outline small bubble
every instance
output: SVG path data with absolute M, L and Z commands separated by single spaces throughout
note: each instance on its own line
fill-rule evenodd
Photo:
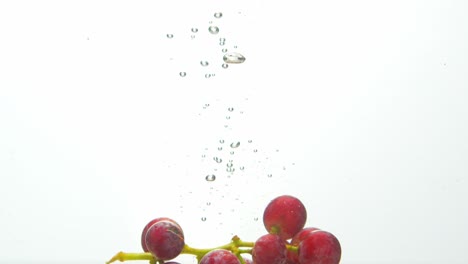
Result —
M 220 152 L 223 148 L 222 147 L 218 147 L 218 149 Z
M 198 31 L 198 29 L 196 28 L 191 28 L 191 30 L 193 33 L 197 33 Z
M 202 221 L 206 221 L 206 217 L 202 217 L 201 219 Z
M 207 202 L 206 205 L 210 206 L 211 204 L 211 202 Z
M 209 64 L 209 62 L 207 61 L 200 61 L 200 64 L 205 67 L 206 66 L 210 65 Z
M 233 163 L 231 162 L 230 162 L 225 165 L 228 167 L 233 167 Z
M 216 26 L 210 26 L 209 29 L 208 29 L 211 34 L 218 34 L 219 32 L 219 28 Z
M 219 44 L 220 46 L 224 46 L 225 44 L 225 42 L 220 42 Z
M 214 17 L 217 18 L 221 18 L 223 14 L 220 12 L 216 12 L 215 14 L 214 12 Z
M 249 141 L 248 139 L 248 143 L 252 143 L 252 142 L 251 138 Z
M 228 121 L 231 117 L 230 116 L 226 116 L 226 118 Z
M 230 112 L 234 111 L 234 108 L 233 107 L 229 107 L 228 110 Z
M 231 148 L 236 148 L 240 146 L 240 142 L 238 141 L 236 142 L 232 142 L 230 145 Z
M 195 37 L 195 35 L 191 35 L 191 39 L 194 39 Z
M 233 172 L 236 170 L 232 167 L 229 167 L 225 169 L 227 170 L 225 171 L 229 172 Z
M 237 49 L 237 45 L 234 45 L 233 48 Z
M 226 53 L 228 50 L 225 48 L 223 48 L 222 51 L 224 53 Z
M 225 42 L 226 39 L 224 38 L 220 38 L 219 41 L 221 42 Z
M 226 54 L 223 56 L 223 60 L 227 63 L 234 64 L 238 64 L 242 63 L 246 60 L 244 56 L 241 54 L 236 52 L 233 52 Z
M 259 151 L 256 149 L 254 149 L 253 152 L 255 152 L 255 153 Z
M 204 158 L 207 156 L 204 154 L 203 153 L 201 157 Z
M 228 64 L 227 63 L 223 63 L 222 66 L 222 68 L 227 69 L 228 68 Z
M 234 151 L 231 151 L 230 154 L 233 155 L 234 155 Z
M 213 160 L 218 163 L 221 163 L 222 161 L 222 159 L 217 157 L 214 157 Z
M 267 177 L 270 178 L 272 177 L 272 174 L 268 174 Z
M 242 166 L 241 165 L 240 170 L 244 170 L 244 166 Z
M 258 217 L 256 217 L 255 216 L 254 221 L 258 221 Z
M 181 72 L 178 74 L 182 77 L 185 77 L 186 76 L 186 72 Z
M 206 102 L 205 107 L 209 107 L 210 105 L 211 104 L 207 103 Z M 206 148 L 206 150 L 207 150 L 207 149 Z
M 167 38 L 172 39 L 174 35 L 172 34 L 167 34 L 167 36 L 166 34 Z
M 206 75 L 205 73 L 205 78 L 209 78 L 213 76 L 212 75 L 208 73 Z
M 216 180 L 216 176 L 213 174 L 209 174 L 211 175 L 207 175 L 205 178 L 205 180 L 211 182 Z
M 224 143 L 224 140 L 222 139 L 218 141 L 222 144 Z

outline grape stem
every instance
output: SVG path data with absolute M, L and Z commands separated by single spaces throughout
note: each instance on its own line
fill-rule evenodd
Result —
M 195 248 L 189 246 L 185 244 L 181 254 L 188 254 L 196 256 L 198 263 L 204 255 L 213 250 L 218 249 L 223 249 L 228 250 L 234 253 L 240 260 L 241 264 L 245 264 L 244 260 L 241 256 L 241 254 L 252 254 L 252 249 L 256 243 L 252 242 L 242 241 L 238 236 L 234 236 L 229 243 L 218 247 L 212 248 L 203 249 Z M 150 264 L 154 264 L 157 262 L 161 264 L 165 262 L 154 257 L 151 253 L 147 252 L 139 253 L 128 253 L 120 251 L 108 261 L 105 263 L 108 264 L 118 261 L 122 262 L 126 261 L 141 260 L 149 260 Z M 288 250 L 297 251 L 297 247 L 289 245 L 287 247 Z

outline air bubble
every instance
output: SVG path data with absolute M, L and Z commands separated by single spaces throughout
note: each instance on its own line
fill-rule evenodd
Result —
M 233 107 L 229 107 L 228 110 L 229 111 L 231 112 L 235 109 Z
M 225 49 L 224 47 L 222 50 L 223 53 L 226 53 L 227 51 L 226 47 Z
M 230 52 L 232 53 L 228 53 L 223 56 L 223 60 L 227 63 L 234 64 L 239 64 L 244 62 L 245 61 L 245 57 L 241 54 L 236 52 Z
M 238 140 L 237 142 L 233 142 L 230 144 L 231 148 L 236 148 L 240 146 L 240 142 Z
M 198 29 L 197 28 L 193 28 L 190 30 L 194 33 L 197 33 L 198 31 Z
M 249 141 L 248 139 L 248 143 L 252 143 L 252 142 L 251 138 Z
M 209 206 L 211 205 L 211 202 L 207 202 L 206 205 Z
M 218 163 L 221 163 L 222 161 L 222 159 L 217 157 L 214 157 L 213 160 Z
M 243 170 L 245 169 L 244 166 L 242 166 L 238 169 Z
M 226 63 L 222 64 L 222 68 L 226 69 L 227 67 L 228 69 L 228 65 L 229 64 Z
M 222 139 L 218 141 L 222 144 L 224 143 L 224 140 Z
M 186 76 L 186 72 L 181 72 L 178 74 L 182 77 L 185 77 Z
M 210 26 L 209 29 L 208 29 L 211 34 L 218 34 L 219 32 L 219 28 L 216 26 Z
M 236 170 L 232 167 L 229 167 L 225 169 L 227 170 L 225 171 L 229 172 L 233 172 Z
M 216 18 L 220 18 L 224 15 L 220 12 L 216 12 L 215 14 L 214 12 L 214 17 Z
M 254 149 L 253 152 L 255 152 L 255 153 L 259 151 L 256 149 Z
M 172 39 L 174 35 L 172 34 L 166 34 L 167 38 Z
M 213 76 L 212 75 L 208 73 L 206 75 L 205 73 L 205 78 L 209 78 Z
M 231 117 L 230 116 L 226 116 L 226 118 L 228 121 Z
M 211 175 L 207 175 L 205 178 L 206 181 L 212 182 L 216 180 L 216 176 L 213 174 L 209 174 Z
M 256 217 L 255 216 L 254 221 L 258 221 L 258 217 Z
M 205 67 L 206 66 L 210 65 L 209 64 L 209 62 L 207 61 L 200 61 L 200 64 Z
M 218 149 L 220 152 L 223 148 L 222 147 L 218 147 Z
M 201 219 L 202 221 L 206 221 L 206 217 L 202 217 Z
M 270 178 L 272 177 L 272 174 L 268 174 L 267 177 Z

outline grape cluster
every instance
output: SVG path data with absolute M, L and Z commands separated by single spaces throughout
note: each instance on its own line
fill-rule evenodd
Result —
M 167 217 L 153 219 L 144 227 L 141 237 L 141 242 L 144 253 L 128 253 L 120 252 L 106 263 L 109 264 L 115 261 L 140 260 L 149 260 L 151 264 L 181 264 L 173 261 L 165 262 L 175 258 L 181 254 L 191 254 L 196 256 L 199 264 L 335 264 L 339 264 L 341 257 L 341 247 L 339 241 L 332 233 L 313 227 L 304 227 L 307 219 L 307 212 L 302 202 L 293 196 L 283 195 L 272 200 L 265 209 L 263 216 L 263 222 L 267 232 L 254 242 L 243 241 L 235 235 L 228 244 L 214 248 L 206 249 L 198 249 L 190 247 L 185 243 L 183 230 L 177 222 Z M 244 256 L 251 255 L 251 259 Z

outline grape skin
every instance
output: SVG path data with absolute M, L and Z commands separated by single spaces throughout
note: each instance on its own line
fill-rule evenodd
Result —
M 334 235 L 329 232 L 321 230 L 317 230 L 311 232 L 305 239 L 300 242 L 299 247 L 299 264 L 339 264 L 341 257 L 341 248 L 340 244 L 338 240 Z
M 302 240 L 303 240 L 309 236 L 313 231 L 319 230 L 318 228 L 314 227 L 307 227 L 298 232 L 292 239 L 290 243 L 290 245 L 294 246 L 298 246 Z M 297 251 L 288 250 L 287 254 L 288 262 L 290 264 L 298 264 L 299 262 L 299 256 Z
M 305 207 L 300 200 L 295 197 L 287 195 L 283 195 L 272 200 L 265 209 L 263 217 L 264 226 L 269 233 L 277 234 L 284 240 L 290 239 L 304 227 L 307 217 L 307 213 Z
M 149 227 L 146 233 L 145 239 L 145 243 L 148 249 L 157 259 L 166 260 L 172 259 L 178 256 L 181 252 L 185 244 L 184 240 L 184 236 L 182 230 L 178 225 L 173 223 L 172 221 L 163 220 L 155 223 Z
M 182 229 L 179 224 L 175 221 L 169 218 L 165 217 L 159 217 L 161 218 L 156 218 L 150 221 L 144 228 L 142 232 L 141 238 L 141 242 L 142 248 L 144 252 L 149 252 L 145 241 L 147 232 L 149 228 L 150 227 L 154 224 L 160 221 L 169 221 L 173 222 L 182 232 Z
M 230 251 L 223 249 L 217 249 L 209 252 L 201 259 L 200 264 L 240 264 L 240 262 L 236 255 L 235 255 Z
M 254 246 L 252 250 L 252 257 L 255 264 L 286 264 L 286 244 L 284 240 L 280 236 L 272 234 L 267 234 L 262 236 L 256 241 Z

